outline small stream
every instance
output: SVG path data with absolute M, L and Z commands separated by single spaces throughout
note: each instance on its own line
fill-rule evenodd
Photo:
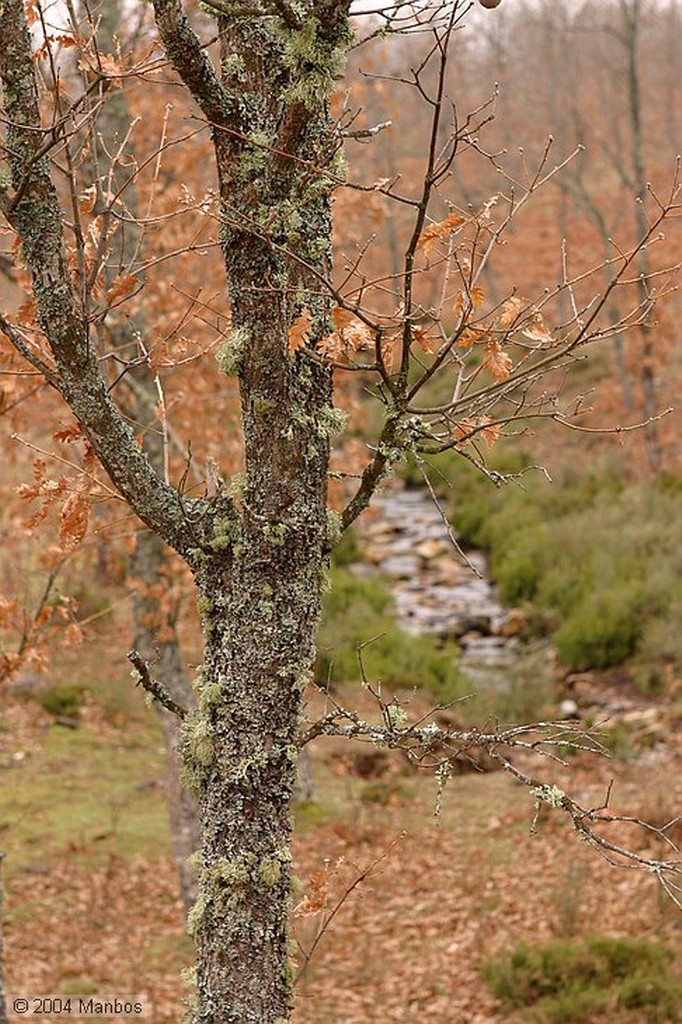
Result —
M 555 677 L 553 648 L 545 642 L 526 644 L 519 639 L 525 623 L 521 610 L 505 608 L 489 578 L 486 557 L 481 551 L 457 552 L 441 516 L 426 490 L 395 488 L 379 494 L 373 503 L 375 515 L 362 526 L 363 560 L 353 568 L 364 575 L 379 574 L 387 581 L 394 597 L 399 624 L 407 631 L 457 641 L 460 648 L 458 663 L 478 692 L 509 692 L 513 687 Z M 649 758 L 665 757 L 665 702 L 656 703 L 630 691 L 623 692 L 617 683 L 610 684 L 588 672 L 572 676 L 572 696 L 556 707 L 560 717 L 597 716 L 602 722 L 624 722 L 633 745 L 642 740 Z
M 385 492 L 377 496 L 373 505 L 377 514 L 363 529 L 364 560 L 360 571 L 367 574 L 379 573 L 387 579 L 394 597 L 398 621 L 404 630 L 414 633 L 429 633 L 442 638 L 456 639 L 461 647 L 460 665 L 478 686 L 493 689 L 506 689 L 511 671 L 518 672 L 525 652 L 517 637 L 522 625 L 519 611 L 505 608 L 500 602 L 495 588 L 489 579 L 485 555 L 479 551 L 468 551 L 465 559 L 453 546 L 440 513 L 426 490 L 401 488 Z

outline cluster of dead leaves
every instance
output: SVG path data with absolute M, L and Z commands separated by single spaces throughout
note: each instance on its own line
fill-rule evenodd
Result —
M 327 908 L 335 881 L 344 862 L 345 858 L 341 856 L 332 861 L 327 862 L 322 869 L 311 874 L 308 881 L 306 893 L 293 910 L 293 918 L 305 918 L 319 913 Z
M 95 455 L 80 426 L 76 425 L 53 433 L 53 440 L 68 444 L 83 442 L 82 470 L 74 464 L 74 472 L 55 477 L 49 474 L 46 458 L 36 458 L 33 467 L 33 482 L 19 485 L 17 494 L 28 503 L 39 502 L 39 506 L 24 522 L 25 529 L 31 530 L 46 519 L 54 509 L 58 508 L 59 534 L 59 551 L 61 555 L 71 553 L 79 546 L 86 534 L 92 505 L 91 494 L 93 473 L 96 467 Z
M 332 330 L 317 341 L 314 349 L 331 360 L 337 359 L 373 346 L 374 340 L 372 331 L 358 316 L 340 307 L 336 307 L 331 311 Z M 291 355 L 310 345 L 313 327 L 310 310 L 306 306 L 288 330 L 288 350 Z
M 0 630 L 8 636 L 17 638 L 14 648 L 6 648 L 0 655 L 0 682 L 15 678 L 22 668 L 28 667 L 39 673 L 46 671 L 50 658 L 50 650 L 55 642 L 60 642 L 62 646 L 73 647 L 82 645 L 84 638 L 82 627 L 75 618 L 77 611 L 77 602 L 67 595 L 58 594 L 54 600 L 45 603 L 32 613 L 15 598 L 6 598 L 0 595 Z

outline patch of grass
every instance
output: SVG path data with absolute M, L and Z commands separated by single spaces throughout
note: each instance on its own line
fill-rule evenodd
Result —
M 163 781 L 165 770 L 161 736 L 153 726 L 145 730 L 132 727 L 114 737 L 100 735 L 85 726 L 75 731 L 52 727 L 42 745 L 34 747 L 26 758 L 7 770 L 11 775 L 0 790 L 0 822 L 4 824 L 3 846 L 6 856 L 5 867 L 8 875 L 36 866 L 47 871 L 55 860 L 66 853 L 86 862 L 105 863 L 111 852 L 123 857 L 152 852 L 156 855 L 169 849 L 168 823 Z
M 682 987 L 669 971 L 673 956 L 670 949 L 660 943 L 637 939 L 595 937 L 585 940 L 555 940 L 532 947 L 522 944 L 506 955 L 488 961 L 483 967 L 483 977 L 492 992 L 508 1010 L 527 1009 L 522 1019 L 547 1024 L 581 1024 L 608 1010 L 637 1010 L 636 1024 L 664 1024 L 679 1021 L 678 1008 L 682 999 Z

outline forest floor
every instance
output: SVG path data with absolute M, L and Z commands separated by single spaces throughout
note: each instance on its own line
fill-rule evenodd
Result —
M 556 811 L 547 812 L 531 835 L 534 810 L 528 792 L 503 773 L 454 777 L 446 788 L 440 818 L 434 819 L 435 784 L 392 757 L 332 740 L 319 742 L 313 754 L 318 800 L 298 812 L 294 870 L 305 890 L 326 897 L 326 911 L 295 919 L 297 939 L 309 948 L 327 914 L 370 866 L 375 865 L 342 903 L 299 981 L 295 1024 L 375 1024 L 390 1022 L 485 1024 L 525 1019 L 503 1013 L 479 973 L 487 957 L 520 943 L 593 934 L 662 939 L 682 957 L 681 917 L 648 874 L 614 868 L 578 841 Z M 0 844 L 5 852 L 5 933 L 8 986 L 11 994 L 147 994 L 154 1024 L 177 1024 L 185 991 L 179 974 L 193 959 L 176 887 L 165 818 L 162 747 L 152 713 L 141 707 L 131 719 L 109 707 L 105 715 L 95 699 L 84 707 L 78 729 L 63 728 L 32 701 L 16 699 L 7 708 L 0 743 Z M 663 823 L 682 802 L 682 742 L 678 733 L 662 750 L 646 752 L 626 762 L 604 761 L 582 754 L 571 759 L 570 772 L 548 763 L 535 769 L 549 782 L 566 787 L 583 805 L 598 806 L 613 778 L 612 809 Z M 637 838 L 630 826 L 618 837 L 664 857 L 661 840 Z M 640 1020 L 615 1013 L 599 1016 L 607 1024 Z

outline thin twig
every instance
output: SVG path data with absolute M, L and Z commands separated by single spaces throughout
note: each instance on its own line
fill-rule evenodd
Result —
M 174 701 L 165 685 L 151 676 L 148 665 L 143 659 L 137 650 L 133 649 L 126 655 L 138 674 L 136 685 L 140 685 L 157 701 L 167 710 L 182 720 L 188 714 L 186 709 Z

